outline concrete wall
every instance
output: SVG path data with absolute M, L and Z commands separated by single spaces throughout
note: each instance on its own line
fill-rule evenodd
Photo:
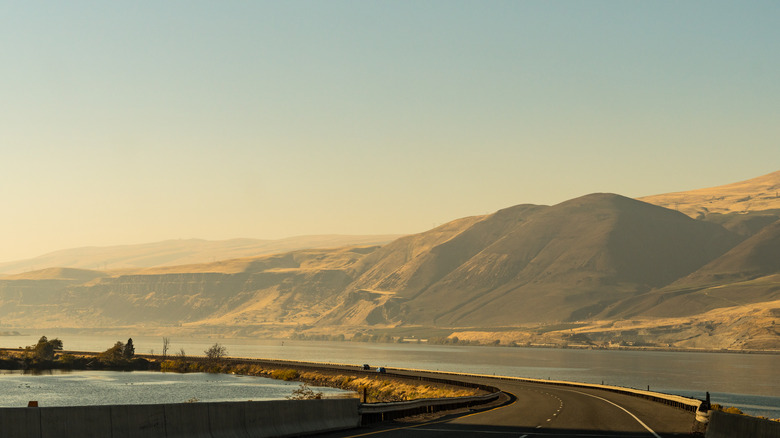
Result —
M 250 402 L 190 403 L 159 405 L 133 405 L 66 407 L 18 408 L 0 408 L 0 435 L 4 438 L 61 438 L 66 437 L 137 438 L 244 438 L 293 436 L 307 433 L 355 428 L 360 425 L 359 403 L 358 399 L 333 399 L 329 400 L 293 400 Z
M 732 414 L 712 410 L 710 413 L 710 419 L 705 437 L 708 438 L 775 438 L 780 437 L 780 422 L 771 421 L 737 414 Z

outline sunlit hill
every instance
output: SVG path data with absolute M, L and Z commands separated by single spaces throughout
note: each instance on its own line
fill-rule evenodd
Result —
M 390 236 L 298 240 L 295 246 L 263 254 L 255 241 L 199 242 L 188 247 L 179 241 L 104 249 L 59 252 L 32 262 L 41 269 L 14 274 L 29 261 L 0 265 L 0 329 L 65 328 L 109 331 L 125 327 L 149 334 L 185 333 L 279 337 L 367 333 L 426 338 L 434 334 L 490 342 L 582 346 L 651 346 L 720 349 L 780 349 L 777 322 L 780 306 L 780 171 L 748 181 L 714 188 L 633 199 L 614 194 L 590 194 L 552 206 L 516 205 L 491 214 L 458 219 L 423 233 L 397 238 Z

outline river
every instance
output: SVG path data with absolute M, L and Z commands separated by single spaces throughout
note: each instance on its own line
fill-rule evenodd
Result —
M 728 406 L 735 406 L 752 415 L 780 418 L 780 355 L 760 354 L 686 352 L 596 350 L 471 346 L 446 346 L 419 344 L 373 344 L 369 343 L 170 337 L 170 355 L 183 349 L 187 355 L 202 355 L 205 349 L 217 342 L 225 346 L 230 356 L 254 358 L 299 360 L 306 361 L 409 368 L 573 381 L 589 383 L 601 383 L 656 391 L 702 398 L 708 390 L 713 402 Z M 63 340 L 64 348 L 70 350 L 103 351 L 123 338 L 64 334 L 48 331 L 41 334 L 9 337 L 0 336 L 0 347 L 16 347 L 34 344 L 41 335 Z M 161 337 L 132 337 L 137 353 L 162 353 Z
M 190 373 L 185 374 L 142 371 L 127 372 L 111 371 L 60 371 L 56 370 L 34 374 L 17 371 L 0 371 L 0 407 L 25 407 L 30 400 L 38 401 L 40 406 L 56 406 L 130 404 L 237 401 L 256 401 L 286 399 L 301 384 L 260 377 L 222 374 Z M 310 387 L 314 392 L 322 392 L 325 397 L 336 396 L 350 393 L 332 388 Z

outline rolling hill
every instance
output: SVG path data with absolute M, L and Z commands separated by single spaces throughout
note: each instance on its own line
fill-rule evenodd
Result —
M 93 330 L 128 330 L 162 334 L 174 332 L 244 336 L 273 336 L 372 333 L 427 335 L 444 331 L 462 339 L 524 343 L 600 345 L 655 345 L 683 347 L 780 349 L 780 337 L 775 324 L 780 312 L 780 218 L 773 209 L 737 213 L 720 204 L 721 212 L 692 208 L 693 215 L 615 194 L 596 193 L 551 206 L 521 204 L 487 215 L 461 218 L 423 233 L 401 237 L 383 245 L 359 244 L 330 249 L 303 249 L 200 263 L 167 265 L 194 255 L 174 255 L 174 250 L 154 256 L 150 247 L 121 262 L 139 267 L 116 270 L 53 268 L 0 277 L 0 327 L 75 327 Z M 255 243 L 235 241 L 228 253 L 241 254 Z M 774 187 L 767 179 L 775 173 L 738 187 Z M 737 187 L 730 184 L 724 199 Z M 757 199 L 772 199 L 754 192 Z
M 200 264 L 229 259 L 280 253 L 310 248 L 334 248 L 355 245 L 375 245 L 387 243 L 399 237 L 398 235 L 314 235 L 312 236 L 299 236 L 275 240 L 239 239 L 216 241 L 197 239 L 169 240 L 145 244 L 74 248 L 57 251 L 30 259 L 0 263 L 0 274 L 14 274 L 43 268 L 58 267 L 99 270 L 105 271 L 191 264 Z
M 641 201 L 680 211 L 694 218 L 702 218 L 710 214 L 746 213 L 771 210 L 780 210 L 780 170 L 772 173 L 744 181 L 716 187 L 642 197 Z
M 567 321 L 590 317 L 608 304 L 625 297 L 668 284 L 708 263 L 737 243 L 739 238 L 718 225 L 694 220 L 680 213 L 612 194 L 593 194 L 550 207 L 522 205 L 503 210 L 482 219 L 445 241 L 414 257 L 400 258 L 401 249 L 409 250 L 409 245 L 402 241 L 393 242 L 372 254 L 372 267 L 349 287 L 354 290 L 377 290 L 392 295 L 398 304 L 398 321 L 428 325 L 461 326 L 537 324 L 547 321 Z

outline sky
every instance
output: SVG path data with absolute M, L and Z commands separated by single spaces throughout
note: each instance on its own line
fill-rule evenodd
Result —
M 611 192 L 633 197 L 722 185 L 780 171 L 780 1 L 758 1 L 356 1 L 10 1 L 0 0 L 0 228 L 0 261 L 18 260 L 65 248 L 141 243 L 170 239 L 278 238 L 314 234 L 403 234 L 421 232 L 460 217 L 483 214 L 521 203 L 551 205 L 592 192 Z

